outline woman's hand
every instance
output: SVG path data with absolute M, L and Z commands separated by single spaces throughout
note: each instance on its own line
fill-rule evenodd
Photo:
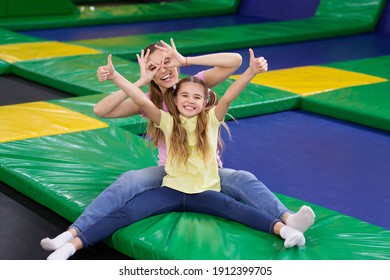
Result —
M 257 59 L 254 55 L 254 51 L 250 48 L 249 47 L 250 61 L 249 66 L 252 71 L 256 74 L 266 72 L 268 69 L 268 65 L 267 60 L 263 57 L 257 57 Z
M 135 55 L 137 56 L 138 63 L 140 67 L 140 75 L 139 82 L 143 85 L 149 84 L 152 80 L 153 78 L 159 70 L 161 66 L 153 63 L 154 62 L 147 62 L 150 54 L 150 50 L 148 49 L 145 53 L 142 49 L 140 56 L 139 54 Z
M 109 54 L 107 60 L 107 65 L 98 67 L 97 73 L 98 79 L 100 82 L 105 81 L 108 79 L 111 80 L 115 71 L 115 69 L 112 63 L 112 56 L 113 55 Z
M 162 40 L 160 41 L 161 45 L 156 45 L 156 48 L 162 51 L 166 54 L 165 60 L 163 66 L 168 68 L 173 67 L 187 66 L 186 63 L 186 58 L 179 53 L 176 48 L 173 38 L 170 39 L 171 45 L 171 46 L 163 41 Z

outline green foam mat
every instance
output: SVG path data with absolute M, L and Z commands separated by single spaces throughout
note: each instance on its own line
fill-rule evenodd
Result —
M 36 37 L 25 35 L 15 32 L 3 29 L 0 28 L 0 51 L 1 49 L 1 45 L 9 44 L 22 43 L 36 42 L 47 41 L 47 40 Z
M 30 80 L 59 89 L 74 95 L 78 96 L 110 92 L 116 91 L 118 89 L 112 82 L 99 82 L 96 75 L 97 67 L 107 63 L 107 54 L 97 54 L 95 55 L 87 55 L 63 57 L 37 60 L 23 61 L 14 63 L 11 69 L 12 73 Z M 131 80 L 139 76 L 139 68 L 138 64 L 129 62 L 129 61 L 117 58 L 115 58 L 116 67 L 123 75 Z
M 116 37 L 111 38 L 74 41 L 70 42 L 99 50 L 103 52 L 115 54 L 124 58 L 132 59 L 138 51 L 153 42 L 160 40 L 168 41 L 174 37 L 177 48 L 184 54 L 221 51 L 225 50 L 293 42 L 349 35 L 373 31 L 385 3 L 385 0 L 350 0 L 346 1 L 322 0 L 314 17 L 304 19 L 263 23 L 199 29 L 184 30 L 175 32 L 168 32 Z
M 303 97 L 301 102 L 303 111 L 305 110 L 329 116 L 388 131 L 390 131 L 390 81 L 378 83 L 361 86 L 355 86 L 331 91 L 315 95 Z M 345 70 L 363 73 L 380 77 L 390 80 L 390 74 L 387 70 L 390 66 L 390 56 L 379 57 L 328 64 L 325 66 L 328 66 Z
M 195 0 L 190 0 L 186 1 L 151 3 L 139 3 L 116 5 L 94 5 L 92 10 L 89 5 L 78 5 L 77 12 L 69 15 L 52 15 L 29 17 L 19 17 L 3 18 L 0 22 L 0 27 L 17 30 L 39 29 L 78 26 L 135 22 L 163 20 L 181 18 L 208 16 L 230 14 L 235 12 L 240 1 L 238 0 L 219 0 L 215 1 Z
M 83 209 L 105 188 L 115 180 L 118 175 L 126 171 L 156 165 L 157 155 L 151 145 L 147 144 L 144 139 L 121 128 L 113 126 L 112 127 L 81 132 L 2 143 L 0 147 L 0 179 L 17 190 L 51 209 L 69 220 L 73 220 L 78 217 Z M 75 200 L 68 200 L 73 196 Z
M 291 209 L 296 211 L 303 203 L 312 206 L 317 216 L 316 224 L 306 233 L 307 243 L 305 247 L 285 249 L 281 238 L 270 234 L 253 230 L 243 225 L 211 216 L 194 213 L 172 213 L 151 217 L 120 230 L 107 240 L 107 243 L 119 251 L 137 259 L 306 259 L 390 259 L 390 232 L 378 227 L 335 212 L 288 197 L 279 195 L 280 199 Z M 0 145 L 0 180 L 56 212 L 70 221 L 74 221 L 91 201 L 120 174 L 130 169 L 137 169 L 155 164 L 155 155 L 142 139 L 118 127 L 10 142 Z
M 97 94 L 93 95 L 59 99 L 47 101 L 49 102 L 69 109 L 100 120 L 106 123 L 111 126 L 119 126 L 125 129 L 130 131 L 135 134 L 144 134 L 148 121 L 139 115 L 134 116 L 130 117 L 120 118 L 101 118 L 97 117 L 93 110 L 94 105 L 109 94 Z
M 0 75 L 2 74 L 6 74 L 10 73 L 10 68 L 11 68 L 9 63 L 5 61 L 0 59 Z
M 303 204 L 311 206 L 316 214 L 316 224 L 305 233 L 306 241 L 306 246 L 301 248 L 296 247 L 288 249 L 283 247 L 283 241 L 277 236 L 257 231 L 237 223 L 206 215 L 191 213 L 172 213 L 151 217 L 116 232 L 107 242 L 119 251 L 136 259 L 167 259 L 190 260 L 371 260 L 390 259 L 390 232 L 384 229 L 336 212 L 289 197 L 277 194 L 281 201 L 290 209 L 297 210 Z

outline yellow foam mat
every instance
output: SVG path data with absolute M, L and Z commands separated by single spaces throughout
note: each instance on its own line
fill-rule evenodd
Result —
M 286 91 L 305 96 L 347 87 L 364 85 L 382 82 L 386 82 L 388 80 L 382 78 L 365 74 L 328 67 L 322 66 L 305 66 L 303 67 L 299 67 L 270 71 L 256 75 L 252 82 L 253 83 Z M 240 76 L 235 75 L 230 78 L 236 79 Z
M 0 142 L 6 142 L 31 138 L 89 130 L 107 127 L 107 124 L 91 117 L 82 114 L 57 105 L 46 102 L 33 102 L 20 104 L 0 106 Z
M 53 41 L 46 42 L 37 42 L 23 43 L 0 45 L 0 58 L 10 63 L 28 60 L 40 59 L 56 57 L 72 56 L 77 55 L 92 54 L 96 54 L 101 53 L 100 51 L 86 47 L 69 44 Z

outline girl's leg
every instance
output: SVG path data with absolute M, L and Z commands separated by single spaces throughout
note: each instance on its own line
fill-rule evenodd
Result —
M 289 226 L 285 225 L 268 213 L 264 211 L 239 202 L 221 193 L 213 191 L 206 191 L 199 194 L 191 195 L 186 195 L 185 206 L 185 211 L 192 212 L 197 212 L 217 216 L 229 220 L 236 221 L 255 229 L 258 230 L 279 235 L 285 240 L 285 247 L 302 246 L 305 244 L 305 239 L 302 232 Z
M 111 185 L 106 189 L 87 207 L 79 218 L 71 225 L 67 231 L 59 235 L 55 239 L 46 238 L 41 241 L 41 246 L 46 250 L 56 250 L 69 241 L 79 233 L 84 231 L 99 220 L 108 215 L 112 212 L 122 207 L 125 203 L 144 191 L 159 188 L 162 183 L 162 179 L 166 174 L 163 166 L 156 167 L 151 167 L 143 169 L 129 171 L 123 174 Z
M 221 179 L 221 192 L 241 202 L 267 212 L 287 225 L 291 226 L 299 230 L 303 233 L 314 223 L 315 215 L 312 209 L 307 206 L 302 206 L 300 210 L 296 213 L 293 213 L 285 207 L 281 201 L 260 181 L 250 172 L 225 168 L 219 168 L 219 175 Z

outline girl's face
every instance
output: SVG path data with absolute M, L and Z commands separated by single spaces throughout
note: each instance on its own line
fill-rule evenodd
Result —
M 170 88 L 177 84 L 179 80 L 179 76 L 177 67 L 173 67 L 169 68 L 163 66 L 169 62 L 166 58 L 163 62 L 164 55 L 163 57 L 163 52 L 159 50 L 155 50 L 154 52 L 149 55 L 148 62 L 151 61 L 155 64 L 157 65 L 161 65 L 160 69 L 156 74 L 153 79 L 154 82 L 159 86 L 161 91 L 164 92 L 169 88 Z M 154 66 L 149 66 L 152 67 Z
M 190 118 L 197 115 L 202 111 L 206 104 L 205 96 L 205 92 L 203 86 L 199 84 L 190 82 L 184 82 L 180 87 L 175 98 L 175 103 L 181 115 Z

